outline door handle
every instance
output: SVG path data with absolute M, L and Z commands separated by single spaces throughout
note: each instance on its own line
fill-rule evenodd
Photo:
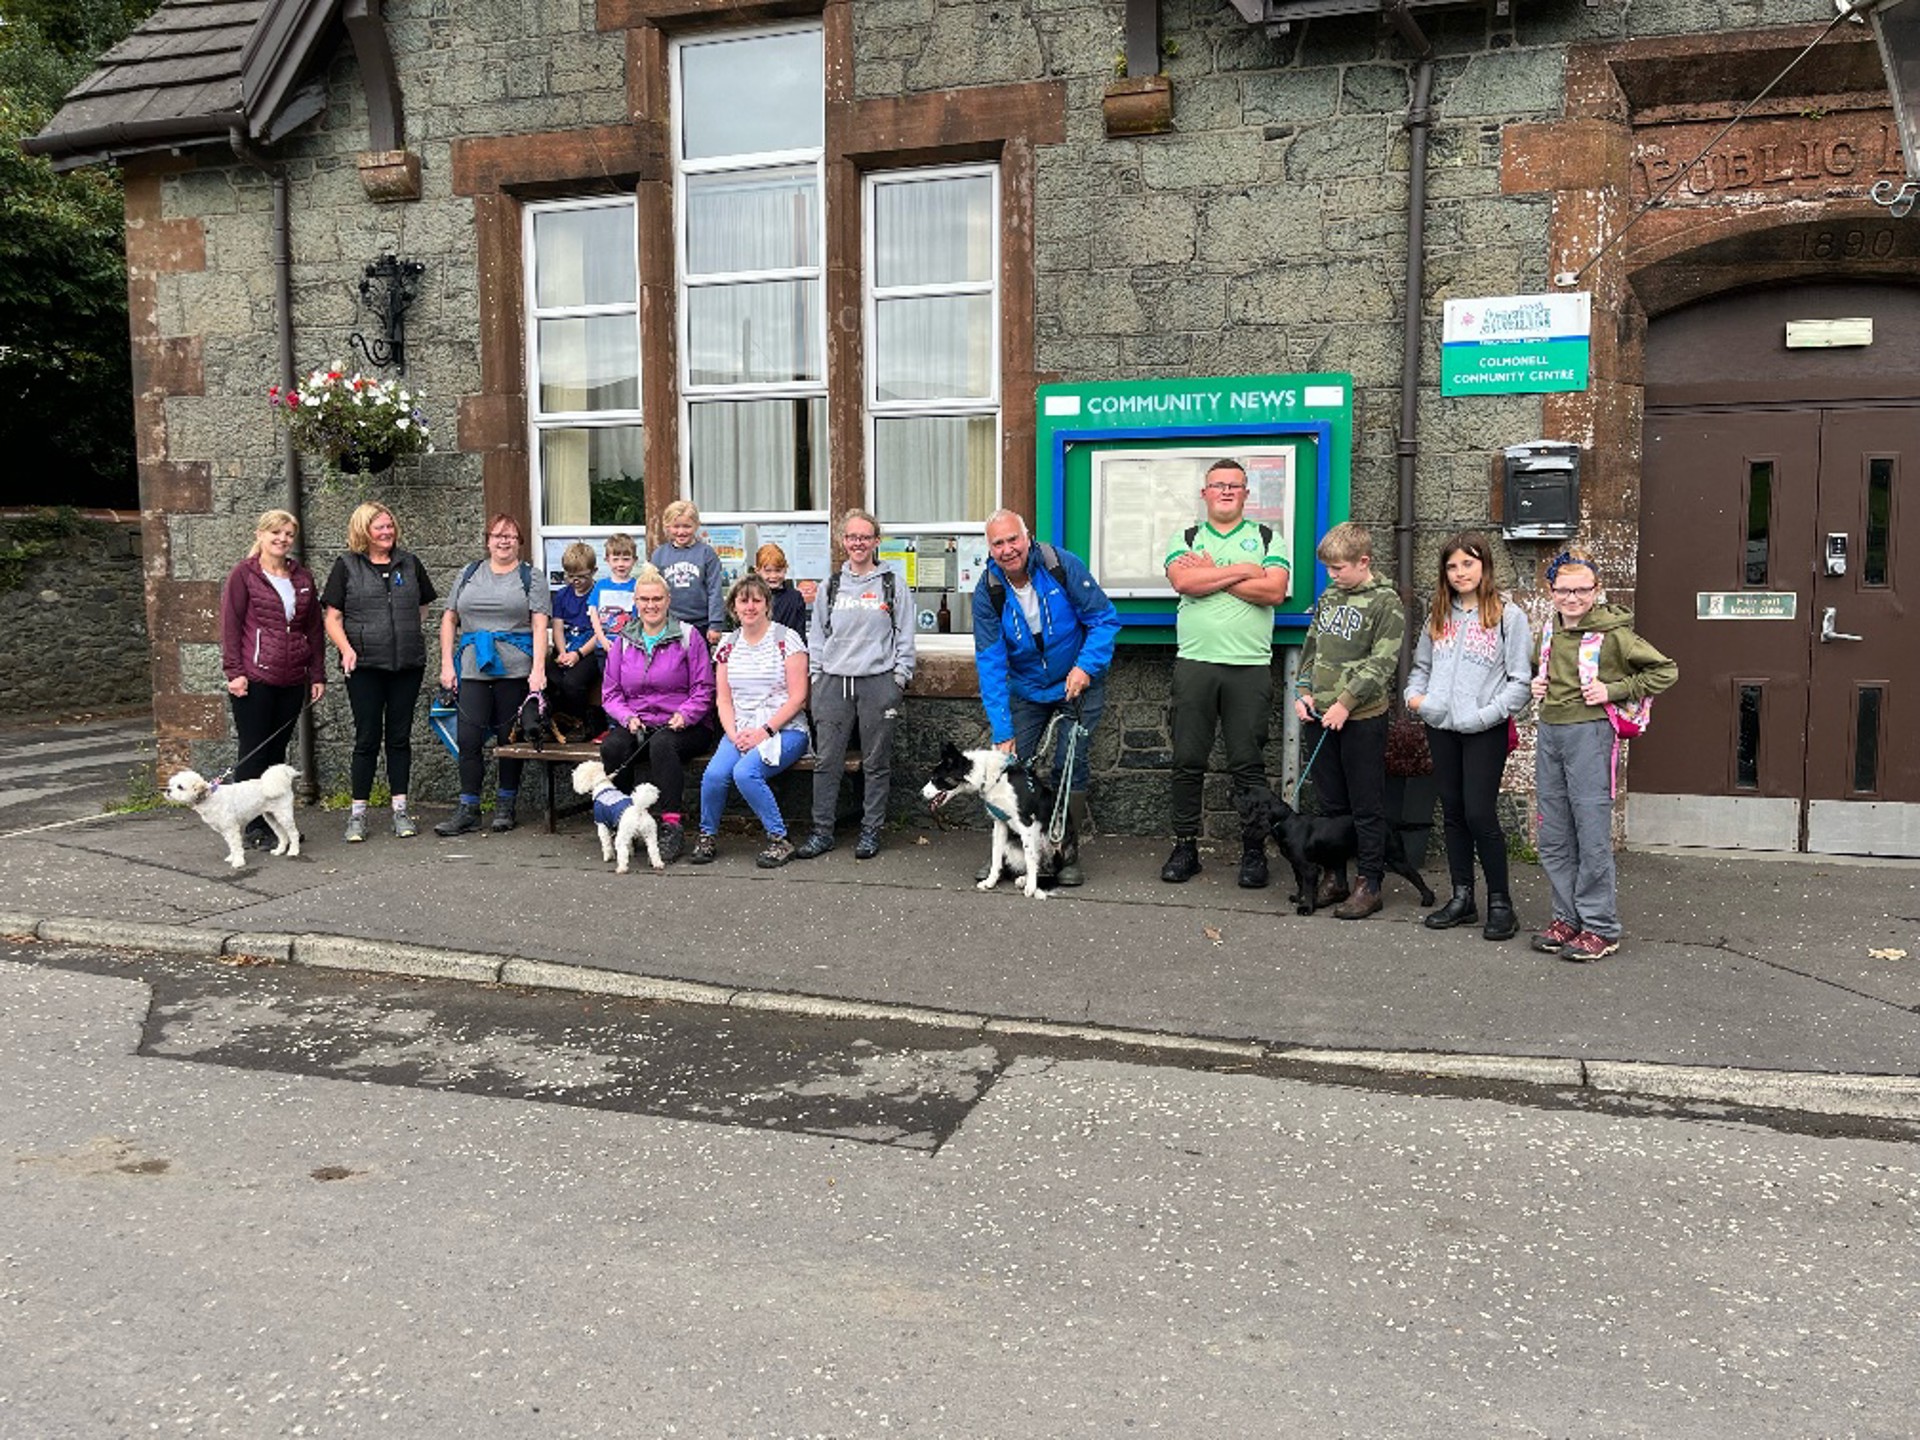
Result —
M 1837 608 L 1830 606 L 1824 608 L 1819 638 L 1822 643 L 1837 641 L 1859 641 L 1863 639 L 1862 635 L 1841 632 L 1836 629 Z

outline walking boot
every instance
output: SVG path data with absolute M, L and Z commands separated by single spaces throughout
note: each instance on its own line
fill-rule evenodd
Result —
M 1086 793 L 1082 791 L 1070 793 L 1068 801 L 1068 813 L 1073 823 L 1078 840 L 1084 841 L 1096 835 L 1097 831 Z
M 479 808 L 463 801 L 458 806 L 453 816 L 435 825 L 434 830 L 437 835 L 450 838 L 479 831 L 481 824 Z
M 1243 851 L 1240 859 L 1237 881 L 1239 888 L 1255 889 L 1264 888 L 1269 884 L 1269 868 L 1264 842 L 1243 841 Z
M 1334 914 L 1338 920 L 1359 920 L 1374 914 L 1384 908 L 1378 884 L 1362 875 L 1355 884 L 1349 898 L 1335 909 Z
M 1313 896 L 1313 906 L 1316 911 L 1344 902 L 1350 895 L 1345 875 L 1339 869 L 1323 868 Z
M 1161 870 L 1160 877 L 1163 882 L 1173 884 L 1185 883 L 1201 871 L 1202 867 L 1197 848 L 1197 839 L 1176 839 L 1173 850 Z
M 517 796 L 496 799 L 496 806 L 490 828 L 492 833 L 505 833 L 517 828 L 516 808 Z
M 1442 930 L 1465 924 L 1477 923 L 1480 918 L 1475 901 L 1473 884 L 1456 885 L 1452 888 L 1452 898 L 1443 906 L 1427 915 L 1423 923 L 1429 929 Z M 1490 894 L 1489 905 L 1490 911 L 1494 900 Z
M 1514 937 L 1519 929 L 1517 916 L 1507 893 L 1489 891 L 1486 919 L 1483 931 L 1483 938 L 1490 941 L 1505 941 Z

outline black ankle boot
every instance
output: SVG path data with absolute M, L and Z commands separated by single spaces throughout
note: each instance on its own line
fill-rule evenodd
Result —
M 1483 929 L 1483 938 L 1490 941 L 1506 941 L 1517 934 L 1519 929 L 1517 917 L 1508 894 L 1489 891 L 1486 920 Z
M 1441 930 L 1478 921 L 1480 917 L 1475 902 L 1473 885 L 1454 885 L 1450 901 L 1425 917 L 1424 923 L 1427 928 Z

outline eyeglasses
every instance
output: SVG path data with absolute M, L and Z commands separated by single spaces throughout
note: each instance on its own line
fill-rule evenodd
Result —
M 1232 494 L 1246 491 L 1249 487 L 1245 485 L 1208 482 L 1203 489 L 1224 494 Z
M 1556 598 L 1576 599 L 1591 596 L 1596 592 L 1597 586 L 1587 586 L 1583 587 L 1552 587 L 1551 594 Z
M 872 544 L 877 542 L 877 535 L 848 532 L 843 537 L 844 543 L 850 543 Z
M 520 537 L 516 532 L 492 532 L 488 536 L 489 540 L 508 540 L 517 543 Z

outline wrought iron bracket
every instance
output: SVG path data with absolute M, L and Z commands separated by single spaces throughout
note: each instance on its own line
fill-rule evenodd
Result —
M 381 326 L 381 332 L 370 341 L 361 333 L 350 334 L 349 340 L 366 358 L 369 365 L 378 368 L 392 367 L 405 375 L 405 314 L 417 297 L 419 281 L 425 267 L 421 262 L 400 259 L 390 252 L 366 266 L 359 288 L 361 304 Z

